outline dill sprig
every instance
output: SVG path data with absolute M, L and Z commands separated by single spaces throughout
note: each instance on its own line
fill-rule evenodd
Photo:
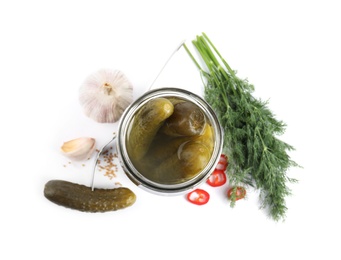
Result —
M 185 44 L 184 47 L 200 71 L 205 80 L 205 98 L 215 111 L 224 130 L 224 152 L 229 156 L 228 176 L 231 185 L 241 185 L 252 186 L 260 190 L 260 197 L 261 207 L 266 209 L 271 217 L 277 221 L 284 218 L 287 210 L 285 198 L 292 193 L 288 186 L 288 182 L 296 182 L 297 180 L 288 177 L 286 173 L 291 166 L 299 166 L 290 157 L 287 152 L 295 149 L 277 137 L 284 133 L 286 126 L 284 122 L 277 120 L 272 112 L 268 107 L 268 102 L 257 99 L 253 96 L 254 86 L 245 79 L 240 79 L 223 58 L 204 32 L 201 36 L 197 36 L 192 42 L 204 63 L 205 69 L 201 67 Z M 235 206 L 235 200 L 231 200 L 231 206 Z M 234 193 L 231 198 L 236 198 Z

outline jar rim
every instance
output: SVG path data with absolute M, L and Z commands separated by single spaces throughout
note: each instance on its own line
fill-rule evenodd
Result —
M 127 176 L 138 186 L 148 191 L 159 194 L 166 195 L 176 195 L 181 194 L 196 187 L 207 179 L 213 171 L 219 160 L 222 151 L 223 141 L 223 130 L 215 113 L 209 104 L 204 99 L 189 91 L 183 89 L 167 87 L 167 88 L 154 89 L 147 92 L 132 103 L 125 111 L 122 116 L 118 127 L 117 148 L 120 163 Z M 212 125 L 214 132 L 214 143 L 212 155 L 208 163 L 204 169 L 194 177 L 189 180 L 175 184 L 164 184 L 152 181 L 147 178 L 136 169 L 129 157 L 126 146 L 126 140 L 129 129 L 130 124 L 136 112 L 146 103 L 152 99 L 161 97 L 174 97 L 183 99 L 194 103 L 203 111 Z

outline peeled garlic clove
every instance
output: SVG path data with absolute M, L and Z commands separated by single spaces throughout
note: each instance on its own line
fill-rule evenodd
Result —
M 101 123 L 113 123 L 118 121 L 124 111 L 133 101 L 133 87 L 126 76 L 120 70 L 114 70 L 102 69 L 89 76 L 81 86 L 79 93 L 79 99 L 85 114 L 94 120 Z
M 84 160 L 90 158 L 95 149 L 95 144 L 96 142 L 94 138 L 86 137 L 82 137 L 80 138 L 74 139 L 66 142 L 61 146 L 61 150 L 64 155 L 69 158 L 75 160 Z

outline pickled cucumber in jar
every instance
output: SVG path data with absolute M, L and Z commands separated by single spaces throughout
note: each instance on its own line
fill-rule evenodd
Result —
M 164 184 L 177 184 L 191 179 L 199 174 L 207 165 L 212 155 L 214 143 L 214 137 L 212 127 L 201 108 L 189 101 L 175 97 L 157 98 L 149 101 L 141 107 L 134 117 L 127 140 L 127 152 L 135 168 L 146 178 L 154 182 Z
M 165 122 L 161 130 L 164 134 L 171 136 L 196 136 L 201 134 L 204 128 L 205 124 L 205 116 L 202 110 L 198 106 L 193 103 L 188 101 L 180 102 L 174 105 L 174 110 L 172 114 Z
M 163 98 L 156 98 L 146 103 L 143 107 L 139 109 L 133 120 L 133 123 L 129 134 L 129 138 L 127 143 L 127 147 L 130 158 L 134 161 L 142 159 L 147 152 L 148 152 L 149 148 L 159 129 L 163 124 L 166 119 L 173 114 L 174 107 L 172 103 L 167 99 Z
M 148 178 L 156 182 L 166 184 L 175 184 L 183 182 L 189 180 L 194 177 L 203 170 L 209 161 L 211 156 L 209 149 L 203 144 L 199 142 L 195 141 L 187 141 L 179 146 L 176 152 L 171 156 L 167 158 L 155 167 L 156 168 L 151 168 L 148 172 Z

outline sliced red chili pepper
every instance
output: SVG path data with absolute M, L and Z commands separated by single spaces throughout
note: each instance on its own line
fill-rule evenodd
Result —
M 244 187 L 236 186 L 238 187 L 232 187 L 228 190 L 227 195 L 230 200 L 232 196 L 235 191 L 235 199 L 236 201 L 242 199 L 246 196 L 246 191 Z
M 216 187 L 224 185 L 227 181 L 227 178 L 225 172 L 221 170 L 217 170 L 217 168 L 210 176 L 207 180 L 207 184 L 208 184 L 213 187 Z
M 228 163 L 228 158 L 225 154 L 221 154 L 220 158 L 216 167 L 217 170 L 220 170 L 225 171 L 227 169 Z
M 209 201 L 210 197 L 209 193 L 207 191 L 200 189 L 196 189 L 191 192 L 187 194 L 187 199 L 192 203 L 198 205 L 203 205 L 207 203 Z

